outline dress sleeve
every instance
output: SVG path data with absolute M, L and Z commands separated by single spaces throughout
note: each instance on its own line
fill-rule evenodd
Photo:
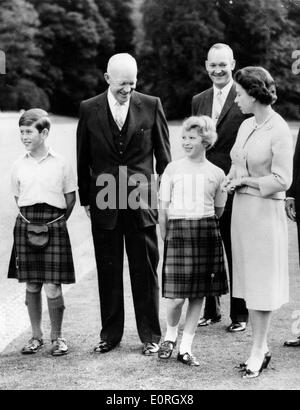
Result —
M 293 147 L 292 136 L 287 125 L 286 129 L 281 129 L 272 139 L 271 152 L 272 150 L 271 170 L 271 174 L 258 178 L 259 184 L 259 189 L 263 198 L 278 192 L 285 191 L 290 187 L 292 180 Z

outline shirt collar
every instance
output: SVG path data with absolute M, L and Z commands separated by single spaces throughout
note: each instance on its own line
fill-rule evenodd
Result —
M 48 150 L 44 157 L 42 157 L 42 158 L 38 160 L 38 162 L 42 162 L 44 160 L 49 156 L 56 157 L 57 155 L 50 146 L 49 148 L 48 146 Z M 31 154 L 30 152 L 26 152 L 24 157 L 27 158 L 33 159 L 36 160 Z
M 112 108 L 119 104 L 118 102 L 113 95 L 109 86 L 108 90 L 107 97 L 110 108 Z M 129 107 L 130 99 L 129 97 L 129 100 L 120 106 L 128 108 Z
M 214 96 L 215 97 L 218 92 L 221 91 L 222 93 L 222 100 L 224 101 L 226 100 L 232 86 L 234 82 L 233 79 L 231 79 L 228 84 L 227 84 L 221 89 L 218 88 L 214 85 L 213 84 Z

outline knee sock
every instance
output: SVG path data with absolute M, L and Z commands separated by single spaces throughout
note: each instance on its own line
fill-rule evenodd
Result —
M 178 325 L 177 325 L 173 327 L 167 324 L 167 331 L 165 337 L 165 341 L 168 341 L 175 342 L 177 338 L 178 330 Z
M 185 332 L 183 332 L 183 334 L 180 346 L 180 354 L 182 354 L 189 353 L 190 355 L 192 354 L 191 349 L 194 336 L 194 334 L 189 334 Z
M 25 303 L 27 306 L 29 316 L 31 324 L 32 330 L 32 335 L 34 338 L 41 339 L 42 337 L 41 323 L 42 317 L 42 301 L 41 292 L 30 292 L 26 289 L 26 296 Z
M 64 311 L 65 307 L 64 304 L 64 300 L 62 295 L 61 295 L 56 298 L 51 298 L 47 297 L 49 315 L 51 324 L 51 341 L 55 340 L 58 338 L 62 337 L 62 330 L 61 332 Z

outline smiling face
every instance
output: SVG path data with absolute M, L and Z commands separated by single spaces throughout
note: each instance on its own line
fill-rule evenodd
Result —
M 196 159 L 202 156 L 205 152 L 206 150 L 202 142 L 202 138 L 198 133 L 197 129 L 192 129 L 189 131 L 183 131 L 182 138 L 182 146 L 184 150 L 186 156 L 191 159 Z
M 232 72 L 235 67 L 235 61 L 232 56 L 230 50 L 224 47 L 219 49 L 215 48 L 211 49 L 208 54 L 206 64 L 206 69 L 210 78 L 215 86 L 220 89 L 227 85 L 232 78 Z
M 132 92 L 135 89 L 137 80 L 137 71 L 136 66 L 127 62 L 124 62 L 124 64 L 115 64 L 117 63 L 111 65 L 108 73 L 105 73 L 105 78 L 115 99 L 121 104 L 126 103 L 129 99 Z
M 40 132 L 33 125 L 31 126 L 20 126 L 20 128 L 21 140 L 24 145 L 26 150 L 32 153 L 35 153 L 44 148 L 45 144 L 45 140 L 48 134 L 48 130 L 46 129 Z
M 236 91 L 237 95 L 236 96 L 235 101 L 243 114 L 246 114 L 253 113 L 253 109 L 255 101 L 255 98 L 249 95 L 243 87 L 237 83 L 236 86 Z

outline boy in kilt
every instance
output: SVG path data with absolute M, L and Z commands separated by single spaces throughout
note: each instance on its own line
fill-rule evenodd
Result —
M 193 116 L 184 121 L 182 131 L 182 146 L 185 154 L 184 158 L 170 163 L 166 168 L 161 180 L 160 191 L 160 211 L 159 220 L 161 235 L 165 245 L 162 278 L 162 287 L 163 297 L 167 298 L 167 331 L 158 353 L 159 359 L 169 359 L 176 345 L 178 332 L 178 327 L 185 299 L 188 299 L 188 305 L 183 333 L 177 360 L 187 365 L 194 366 L 199 366 L 199 362 L 192 354 L 192 344 L 204 297 L 211 296 L 219 296 L 228 292 L 227 277 L 224 262 L 222 243 L 219 227 L 219 219 L 223 212 L 227 197 L 221 189 L 221 185 L 225 177 L 223 170 L 213 164 L 206 159 L 206 151 L 213 146 L 217 137 L 213 120 L 207 116 Z
M 60 356 L 68 353 L 68 347 L 66 341 L 62 336 L 63 313 L 65 308 L 61 284 L 75 283 L 74 267 L 70 242 L 66 222 L 71 213 L 75 203 L 76 180 L 73 172 L 66 160 L 46 145 L 46 141 L 50 128 L 50 122 L 47 112 L 36 108 L 24 112 L 19 120 L 21 139 L 27 152 L 14 163 L 11 176 L 12 188 L 19 210 L 14 229 L 14 243 L 10 263 L 8 277 L 18 279 L 19 282 L 26 282 L 26 296 L 25 303 L 27 307 L 32 329 L 32 337 L 22 349 L 22 354 L 32 354 L 38 352 L 44 345 L 41 326 L 42 314 L 42 301 L 41 292 L 43 285 L 46 293 L 51 326 L 51 339 L 52 345 L 51 352 L 52 356 Z M 43 245 L 29 242 L 29 232 L 33 227 L 37 227 L 38 231 L 45 230 L 44 237 L 46 241 Z

